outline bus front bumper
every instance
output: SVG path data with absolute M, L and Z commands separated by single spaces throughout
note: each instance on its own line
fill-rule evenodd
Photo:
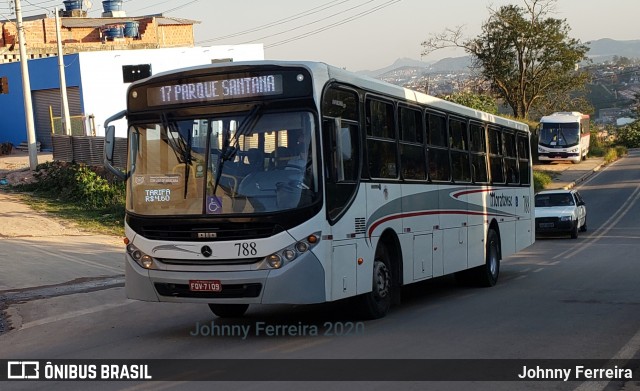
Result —
M 581 157 L 579 153 L 544 153 L 538 152 L 538 161 L 551 161 L 564 160 L 580 162 L 581 161 Z
M 143 268 L 127 255 L 125 255 L 125 289 L 127 298 L 146 301 L 235 304 L 312 304 L 326 301 L 325 286 L 325 272 L 318 258 L 309 251 L 279 269 L 242 271 L 208 272 L 151 270 Z M 194 291 L 189 290 L 189 281 L 219 281 L 222 288 L 220 292 Z

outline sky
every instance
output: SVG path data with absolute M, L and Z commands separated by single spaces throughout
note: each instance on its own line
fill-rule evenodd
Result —
M 421 43 L 431 35 L 443 32 L 445 28 L 464 26 L 464 36 L 470 38 L 478 35 L 483 22 L 490 16 L 489 8 L 495 9 L 508 4 L 524 6 L 523 0 L 306 0 L 124 0 L 123 7 L 129 17 L 161 13 L 165 15 L 200 21 L 194 28 L 196 44 L 202 46 L 250 43 L 264 43 L 265 58 L 277 60 L 305 60 L 320 61 L 355 71 L 379 69 L 391 65 L 398 57 L 427 61 L 465 55 L 461 50 L 442 50 L 421 58 Z M 604 38 L 623 40 L 640 39 L 638 19 L 640 15 L 640 0 L 556 0 L 554 12 L 548 16 L 566 20 L 571 29 L 570 36 L 584 42 Z M 62 8 L 62 0 L 22 0 L 24 16 L 42 13 L 57 6 Z M 99 17 L 102 9 L 100 0 L 85 0 L 93 3 L 88 16 Z M 6 4 L 9 0 L 3 0 L 0 11 L 5 12 Z

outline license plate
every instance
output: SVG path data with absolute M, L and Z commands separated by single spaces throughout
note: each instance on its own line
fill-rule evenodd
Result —
M 539 224 L 540 228 L 552 228 L 556 225 L 553 223 L 541 223 Z
M 216 292 L 222 292 L 222 286 L 219 280 L 189 280 L 189 287 L 190 291 L 195 291 Z

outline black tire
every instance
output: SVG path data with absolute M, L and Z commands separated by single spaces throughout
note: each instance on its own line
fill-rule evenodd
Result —
M 217 316 L 221 318 L 236 318 L 241 317 L 245 314 L 248 309 L 249 305 L 247 304 L 208 304 L 212 312 Z
M 577 219 L 573 224 L 571 231 L 571 238 L 573 239 L 577 239 L 578 237 L 578 232 L 579 228 L 578 225 L 579 223 Z
M 489 229 L 487 234 L 485 264 L 470 270 L 473 272 L 473 280 L 479 285 L 485 287 L 490 287 L 495 286 L 498 280 L 500 268 L 500 264 L 499 237 L 495 230 Z
M 360 302 L 359 305 L 362 316 L 366 319 L 378 319 L 384 317 L 387 313 L 391 305 L 393 294 L 393 276 L 389 254 L 387 249 L 383 244 L 379 244 L 375 254 L 372 281 L 372 291 L 359 297 Z
M 587 220 L 585 216 L 584 224 L 580 227 L 580 232 L 586 232 L 587 230 Z

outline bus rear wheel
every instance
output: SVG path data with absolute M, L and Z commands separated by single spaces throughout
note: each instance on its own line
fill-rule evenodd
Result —
M 388 251 L 385 246 L 379 246 L 374 259 L 372 285 L 372 291 L 360 297 L 360 308 L 363 316 L 367 319 L 376 319 L 384 317 L 387 313 L 391 305 L 393 290 L 393 281 L 392 277 L 391 264 Z
M 234 318 L 241 317 L 245 314 L 248 309 L 249 305 L 247 304 L 208 304 L 211 311 L 217 316 L 221 318 Z

